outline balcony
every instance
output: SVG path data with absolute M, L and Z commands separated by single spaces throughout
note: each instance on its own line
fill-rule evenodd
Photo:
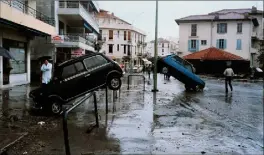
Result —
M 56 34 L 55 24 L 55 20 L 52 18 L 48 17 L 32 8 L 19 1 L 1 0 L 0 3 L 0 18 L 4 19 L 8 21 L 34 29 L 47 34 L 52 35 Z
M 64 18 L 70 26 L 77 27 L 85 27 L 91 31 L 95 31 L 95 32 L 99 33 L 99 26 L 95 17 L 92 12 L 88 12 L 86 8 L 79 2 L 71 1 L 61 1 L 59 2 L 58 15 Z M 89 25 L 85 24 L 82 20 L 86 21 Z
M 137 46 L 139 46 L 143 45 L 143 42 L 142 41 L 138 41 Z
M 77 47 L 82 48 L 88 50 L 94 50 L 95 40 L 92 39 L 88 37 L 86 37 L 82 34 L 66 34 L 64 35 L 58 35 L 53 37 L 52 40 L 52 44 L 53 42 L 56 46 L 57 47 Z

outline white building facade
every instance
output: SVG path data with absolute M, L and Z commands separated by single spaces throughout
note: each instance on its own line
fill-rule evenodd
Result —
M 36 38 L 33 44 L 34 49 L 32 53 L 32 64 L 34 64 L 32 68 L 33 73 L 32 77 L 36 77 L 36 81 L 40 73 L 39 64 L 38 58 L 44 56 L 50 56 L 54 63 L 60 63 L 67 60 L 86 54 L 88 52 L 95 52 L 95 46 L 99 32 L 99 26 L 96 19 L 96 14 L 99 13 L 99 6 L 97 2 L 88 0 L 76 1 L 72 1 L 64 0 L 66 1 L 42 0 L 37 0 L 36 2 L 37 8 L 41 11 L 49 13 L 53 18 L 55 22 L 55 27 L 56 33 L 50 37 L 46 38 Z
M 206 15 L 194 15 L 175 20 L 179 26 L 179 43 L 180 51 L 185 55 L 205 49 L 213 46 L 244 58 L 251 61 L 251 66 L 257 66 L 256 60 L 258 52 L 258 44 L 259 40 L 263 40 L 263 19 L 262 15 L 263 11 L 259 11 L 254 7 L 251 9 L 226 9 L 210 13 Z
M 133 61 L 133 65 L 137 65 L 141 64 L 141 59 L 145 50 L 146 45 L 145 42 L 146 35 L 143 31 L 136 28 L 134 26 L 127 22 L 115 16 L 114 14 L 104 10 L 100 10 L 100 12 L 97 17 L 97 18 L 99 25 L 101 37 L 101 39 L 103 43 L 100 52 L 104 53 L 107 56 L 117 61 L 118 62 L 126 62 L 128 57 L 129 59 Z
M 32 0 L 28 1 L 22 0 L 0 0 L 0 45 L 1 51 L 2 53 L 4 48 L 6 50 L 16 59 L 9 59 L 0 55 L 0 88 L 11 87 L 17 85 L 26 84 L 31 82 L 31 70 L 32 66 L 31 61 L 34 48 L 33 43 L 35 37 L 44 38 L 49 37 L 56 34 L 54 20 L 48 16 L 37 10 L 36 1 Z
M 162 38 L 158 38 L 158 56 L 164 56 L 172 54 L 178 54 L 179 50 L 178 42 L 177 44 L 175 41 L 169 40 Z M 149 56 L 154 57 L 155 47 L 155 42 L 154 40 L 147 43 L 147 51 L 146 51 Z

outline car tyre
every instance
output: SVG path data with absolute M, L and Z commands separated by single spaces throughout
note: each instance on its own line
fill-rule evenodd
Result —
M 50 110 L 53 115 L 59 115 L 62 111 L 62 104 L 59 102 L 55 100 L 52 100 L 50 106 Z
M 107 85 L 110 90 L 119 90 L 122 84 L 122 82 L 120 78 L 120 77 L 111 76 L 107 81 Z
M 191 91 L 191 87 L 190 87 L 186 85 L 185 86 L 186 91 Z
M 195 85 L 197 86 L 193 89 L 198 92 L 203 90 L 200 85 Z

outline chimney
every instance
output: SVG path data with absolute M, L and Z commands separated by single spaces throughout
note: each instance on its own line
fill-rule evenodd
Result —
M 214 19 L 217 20 L 219 19 L 219 14 L 217 13 L 215 13 L 215 15 Z
M 252 5 L 251 13 L 257 13 L 257 8 L 253 6 Z

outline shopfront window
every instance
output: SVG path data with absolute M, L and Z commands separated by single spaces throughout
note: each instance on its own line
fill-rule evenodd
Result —
M 14 56 L 15 60 L 10 59 L 10 64 L 13 69 L 12 69 L 10 73 L 13 74 L 17 74 L 26 73 L 26 54 L 25 49 L 17 48 L 10 48 L 9 50 L 12 54 Z

